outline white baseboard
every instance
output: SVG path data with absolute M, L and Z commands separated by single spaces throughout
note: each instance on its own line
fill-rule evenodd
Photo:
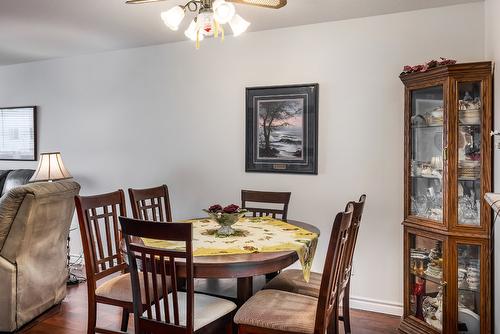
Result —
M 350 301 L 350 307 L 354 309 L 358 309 L 368 311 L 400 316 L 403 314 L 403 305 L 399 303 L 393 302 L 382 301 L 368 298 L 351 296 Z

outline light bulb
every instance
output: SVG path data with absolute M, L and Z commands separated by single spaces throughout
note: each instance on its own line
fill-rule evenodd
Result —
M 171 29 L 175 31 L 177 31 L 179 27 L 180 24 L 185 16 L 185 14 L 184 9 L 180 6 L 175 6 L 169 10 L 161 13 L 161 17 L 165 24 L 166 25 Z
M 199 41 L 203 40 L 204 36 L 200 31 L 199 36 L 197 36 L 198 32 L 198 26 L 195 20 L 193 19 L 190 24 L 188 28 L 185 32 L 185 36 L 192 40 L 192 41 L 196 41 L 198 37 L 198 41 Z
M 234 37 L 235 36 L 239 36 L 240 35 L 247 30 L 250 25 L 250 23 L 242 18 L 242 17 L 236 14 L 231 20 L 229 23 L 233 32 Z
M 228 3 L 224 0 L 216 0 L 213 4 L 214 13 L 214 17 L 216 21 L 220 24 L 225 24 L 229 22 L 234 16 L 236 11 L 235 7 L 232 3 Z

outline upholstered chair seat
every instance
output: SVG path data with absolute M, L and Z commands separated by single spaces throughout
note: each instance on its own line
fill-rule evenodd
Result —
M 274 290 L 261 290 L 252 297 L 239 309 L 234 318 L 234 322 L 239 325 L 245 325 L 291 333 L 314 333 L 318 298 L 316 298 L 292 293 L 284 291 Z
M 236 304 L 228 300 L 208 295 L 195 293 L 194 296 L 194 331 L 195 331 L 215 321 L 236 309 Z M 186 326 L 187 296 L 186 292 L 177 292 L 179 315 L 179 324 L 182 326 Z M 169 293 L 168 297 L 169 313 L 174 315 L 172 293 Z M 165 315 L 162 307 L 161 310 L 161 319 L 165 321 Z M 153 319 L 157 316 L 153 307 L 152 311 Z M 147 317 L 147 312 L 144 312 L 143 316 Z M 163 300 L 159 302 L 163 304 Z
M 97 288 L 95 292 L 96 296 L 98 296 L 115 300 L 132 303 L 133 300 L 132 295 L 132 288 L 130 274 L 126 273 L 115 277 L 105 282 Z M 144 278 L 143 278 L 142 273 L 139 277 L 141 284 L 141 296 L 143 296 L 142 304 L 146 303 L 145 299 L 145 295 L 143 285 Z M 159 286 L 159 290 L 162 291 L 162 285 L 161 276 L 157 274 L 157 283 Z M 153 295 L 152 281 L 150 278 L 149 289 L 150 295 Z M 167 289 L 168 292 L 171 288 L 169 279 L 166 283 Z
M 289 269 L 282 272 L 277 276 L 270 281 L 263 289 L 270 289 L 277 290 L 286 291 L 294 293 L 313 297 L 318 299 L 320 288 L 322 275 L 319 273 L 312 272 L 310 276 L 309 282 L 305 282 L 302 270 L 293 269 Z

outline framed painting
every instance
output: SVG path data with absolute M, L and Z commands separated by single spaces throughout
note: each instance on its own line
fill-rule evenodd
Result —
M 263 172 L 309 174 L 318 174 L 318 168 L 317 160 L 318 154 L 318 98 L 319 84 L 307 84 L 303 85 L 296 85 L 246 88 L 246 172 Z
M 0 108 L 0 160 L 18 160 L 35 161 L 37 157 L 36 134 L 36 106 L 28 106 L 26 107 L 18 107 Z

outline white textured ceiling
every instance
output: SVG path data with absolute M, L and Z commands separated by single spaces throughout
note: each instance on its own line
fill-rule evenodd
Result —
M 112 50 L 173 42 L 185 39 L 182 25 L 180 31 L 173 32 L 166 28 L 160 18 L 160 13 L 174 5 L 183 3 L 183 0 L 169 0 L 156 3 L 140 5 L 125 5 L 125 0 L 0 0 L 0 65 L 3 65 Z M 237 5 L 237 12 L 252 23 L 249 31 L 255 31 L 307 24 L 370 16 L 478 1 L 482 0 L 288 0 L 288 5 L 282 9 L 276 10 Z

